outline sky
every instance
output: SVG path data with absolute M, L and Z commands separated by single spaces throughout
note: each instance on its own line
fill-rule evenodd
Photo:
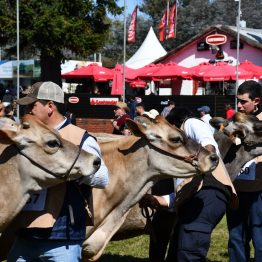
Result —
M 126 0 L 127 14 L 131 14 L 132 13 L 134 9 L 137 4 L 140 4 L 144 1 L 140 0 Z M 118 5 L 121 7 L 125 6 L 124 5 L 124 0 L 118 0 Z

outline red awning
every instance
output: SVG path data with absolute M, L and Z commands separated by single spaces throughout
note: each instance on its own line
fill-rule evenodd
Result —
M 148 85 L 147 84 L 145 81 L 139 80 L 135 80 L 129 83 L 129 85 L 130 87 L 135 88 L 144 88 Z
M 171 78 L 182 78 L 187 79 L 191 76 L 191 72 L 190 69 L 179 65 L 173 62 L 169 62 L 171 63 L 164 64 L 159 70 L 155 71 L 152 75 L 153 78 L 158 78 L 162 79 Z
M 209 81 L 209 82 L 214 81 L 223 81 L 236 80 L 236 66 L 233 66 L 225 62 L 219 62 L 214 64 L 206 63 L 202 63 L 197 66 L 191 68 L 192 75 L 192 79 L 198 80 Z M 244 70 L 245 69 L 238 68 L 238 78 L 241 79 L 249 79 L 253 77 L 253 76 L 252 72 Z
M 250 61 L 246 60 L 246 61 L 241 62 L 239 66 L 239 68 L 249 71 L 253 73 L 253 77 L 260 79 L 262 79 L 262 67 L 257 65 L 256 65 Z
M 111 69 L 97 65 L 98 64 L 93 63 L 85 67 L 82 67 L 80 68 L 64 74 L 63 73 L 61 77 L 64 79 L 70 79 L 89 78 L 93 78 L 95 82 L 105 82 L 113 79 L 114 73 Z

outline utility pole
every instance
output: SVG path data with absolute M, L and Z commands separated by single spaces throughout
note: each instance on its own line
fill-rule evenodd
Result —
M 123 46 L 123 88 L 122 101 L 125 102 L 125 94 L 126 90 L 125 85 L 125 79 L 126 71 L 125 67 L 126 59 L 126 0 L 124 0 L 124 29 Z
M 235 93 L 235 109 L 237 112 L 237 91 L 239 84 L 239 58 L 240 40 L 240 27 L 241 9 L 241 0 L 236 0 L 234 1 L 238 2 L 238 7 L 237 24 L 237 42 L 236 65 L 236 76 Z
M 19 23 L 19 0 L 16 0 L 16 16 L 17 36 L 17 99 L 19 99 L 20 95 L 20 72 L 19 68 L 20 60 L 20 37 L 19 32 L 20 28 Z M 17 103 L 16 108 L 16 115 L 19 120 L 20 117 L 19 106 Z

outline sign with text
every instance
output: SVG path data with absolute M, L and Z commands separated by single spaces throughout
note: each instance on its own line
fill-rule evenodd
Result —
M 227 37 L 226 35 L 218 34 L 212 34 L 214 35 L 210 35 L 206 37 L 206 43 L 210 45 L 221 45 L 226 43 L 227 41 Z
M 68 99 L 69 104 L 70 103 L 74 103 L 72 104 L 77 103 L 79 102 L 79 98 L 74 96 L 70 97 Z
M 114 105 L 120 100 L 117 98 L 110 98 L 94 97 L 90 97 L 90 105 Z

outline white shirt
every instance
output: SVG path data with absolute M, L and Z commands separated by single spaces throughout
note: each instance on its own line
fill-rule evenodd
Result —
M 212 119 L 213 118 L 209 115 L 211 114 L 206 114 L 202 116 L 201 119 L 202 120 L 206 123 L 207 123 L 213 134 L 214 134 L 215 130 L 210 124 L 209 122 L 211 118 Z
M 215 147 L 216 151 L 217 154 L 220 155 L 219 151 L 218 146 L 214 138 L 213 134 L 211 130 L 208 126 L 208 124 L 196 118 L 189 118 L 184 122 L 183 129 L 187 137 L 195 141 L 200 144 L 204 147 L 208 145 L 212 145 Z M 175 193 L 170 193 L 172 194 L 163 196 L 167 202 L 168 206 L 172 207 L 174 204 L 175 197 Z M 182 178 L 177 178 L 176 181 L 176 186 L 177 186 L 182 183 L 184 179 Z

